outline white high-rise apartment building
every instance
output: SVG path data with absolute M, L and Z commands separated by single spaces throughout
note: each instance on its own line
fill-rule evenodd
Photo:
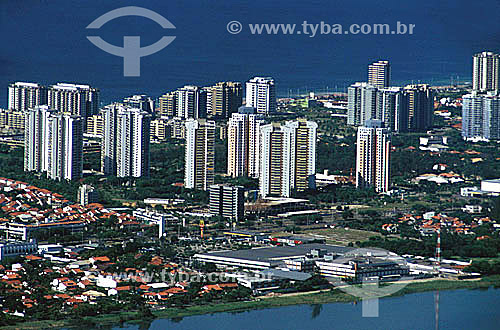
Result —
M 483 51 L 484 52 L 473 55 L 473 90 L 479 91 L 481 92 L 494 91 L 499 89 L 499 64 L 500 56 L 492 52 Z
M 383 60 L 376 62 L 369 65 L 368 70 L 368 83 L 378 88 L 385 88 L 390 86 L 390 65 L 388 61 Z
M 213 86 L 204 88 L 207 90 L 207 115 L 216 118 L 228 118 L 232 113 L 236 113 L 242 104 L 242 86 L 240 82 L 233 82 L 230 81 L 226 82 L 219 82 Z
M 255 77 L 246 82 L 246 106 L 252 107 L 256 108 L 258 114 L 268 115 L 276 112 L 276 100 L 275 83 L 273 78 L 269 77 Z
M 117 113 L 116 138 L 116 168 L 118 177 L 140 177 L 149 176 L 150 158 L 150 129 L 151 115 L 148 113 L 139 109 L 128 108 Z
M 50 86 L 48 90 L 48 105 L 52 108 L 56 109 L 62 112 L 66 112 L 86 118 L 98 113 L 99 103 L 99 90 L 88 85 L 83 85 L 63 83 L 58 83 L 58 84 Z
M 389 87 L 385 88 L 379 89 L 377 95 L 376 114 L 375 118 L 382 120 L 387 128 L 394 132 L 404 132 L 408 130 L 408 99 L 406 95 L 400 87 Z
M 408 129 L 411 131 L 424 131 L 432 127 L 434 114 L 434 102 L 435 92 L 428 84 L 415 84 L 413 85 L 408 85 L 403 88 L 404 93 L 407 98 L 408 114 Z
M 155 109 L 155 107 L 154 100 L 147 96 L 148 95 L 141 94 L 139 95 L 133 95 L 129 97 L 125 98 L 124 97 L 123 104 L 125 105 L 133 108 L 137 108 L 149 113 L 153 113 Z
M 176 91 L 176 116 L 184 119 L 191 118 L 197 119 L 200 118 L 205 118 L 207 113 L 207 92 L 206 90 L 196 86 L 185 86 Z
M 56 110 L 50 109 L 46 104 L 41 106 L 36 106 L 33 108 L 25 111 L 25 140 L 24 163 L 24 171 L 36 171 L 38 172 L 47 171 L 48 165 L 48 145 L 49 141 L 47 137 L 48 133 L 48 117 L 58 112 Z
M 368 120 L 365 126 L 358 127 L 357 138 L 356 180 L 356 187 L 366 188 L 370 187 L 374 187 L 376 192 L 387 192 L 389 188 L 389 174 L 390 138 L 388 129 L 383 127 L 383 123 L 379 120 Z
M 260 141 L 260 168 L 259 179 L 260 195 L 264 198 L 268 196 L 273 196 L 290 197 L 293 191 L 302 191 L 309 188 L 315 188 L 316 134 L 317 124 L 313 122 L 300 119 L 300 120 L 287 122 L 284 126 L 278 123 L 274 123 L 262 126 L 260 130 L 261 134 Z
M 206 191 L 214 182 L 215 160 L 215 137 L 216 125 L 214 121 L 203 119 L 188 119 L 185 124 L 186 128 L 185 168 L 185 175 L 184 184 L 186 188 L 204 190 Z
M 259 174 L 259 156 L 260 128 L 264 121 L 263 116 L 256 113 L 255 108 L 243 106 L 239 108 L 238 113 L 233 113 L 228 123 L 228 163 L 227 174 L 233 177 L 246 176 L 257 178 Z
M 377 105 L 377 88 L 374 86 L 365 82 L 358 82 L 348 87 L 348 112 L 347 125 L 364 125 L 367 119 L 368 120 L 376 117 Z
M 8 109 L 10 110 L 25 111 L 33 108 L 39 105 L 47 104 L 47 88 L 36 83 L 16 82 L 9 85 L 8 90 Z
M 103 108 L 100 113 L 102 120 L 102 128 L 101 151 L 101 172 L 106 175 L 116 176 L 116 135 L 117 115 L 120 108 L 124 106 L 118 103 L 114 103 Z
M 483 100 L 484 107 L 483 118 L 483 135 L 486 140 L 500 140 L 500 97 L 496 95 L 487 95 Z
M 424 131 L 433 125 L 434 98 L 435 93 L 427 84 L 408 85 L 403 88 L 395 87 L 377 88 L 369 83 L 359 82 L 352 85 L 348 88 L 348 98 L 347 125 L 363 126 L 367 120 L 382 120 L 387 128 L 393 131 L 401 132 L 410 131 Z
M 483 95 L 479 94 L 475 91 L 470 94 L 465 95 L 461 98 L 463 99 L 462 114 L 462 137 L 466 140 L 474 141 L 475 140 L 483 140 Z
M 462 137 L 466 140 L 471 141 L 496 140 L 500 140 L 500 97 L 494 92 L 490 92 L 487 94 L 481 94 L 476 91 L 472 91 L 472 93 L 463 96 L 462 119 Z
M 101 171 L 106 175 L 115 175 L 118 177 L 141 177 L 149 175 L 150 159 L 150 131 L 151 115 L 145 111 L 118 103 L 104 107 L 101 112 L 103 123 L 103 133 L 101 145 Z
M 48 116 L 48 125 L 46 138 L 48 139 L 47 148 L 47 153 L 48 157 L 47 164 L 47 174 L 48 178 L 56 180 L 72 180 L 81 178 L 83 169 L 83 119 L 79 116 L 59 113 Z

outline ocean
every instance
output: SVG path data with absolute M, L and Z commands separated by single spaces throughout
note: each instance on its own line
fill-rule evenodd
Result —
M 473 54 L 485 50 L 500 51 L 499 0 L 487 0 L 472 4 L 465 0 L 424 1 L 326 1 L 240 0 L 236 1 L 198 0 L 91 1 L 43 0 L 1 0 L 0 8 L 0 108 L 7 105 L 7 85 L 14 81 L 26 81 L 50 84 L 57 82 L 87 83 L 100 89 L 103 104 L 140 92 L 155 97 L 186 84 L 207 85 L 224 80 L 245 81 L 256 75 L 275 77 L 278 96 L 286 96 L 309 91 L 343 90 L 353 82 L 366 80 L 368 63 L 384 58 L 391 62 L 393 84 L 398 85 L 410 82 L 443 83 L 470 81 Z M 314 37 L 307 35 L 252 35 L 247 24 L 264 23 L 290 23 L 299 26 L 305 21 L 318 24 L 322 21 L 328 24 L 361 24 L 388 23 L 393 27 L 397 21 L 415 26 L 413 35 L 348 35 L 318 34 Z M 109 43 L 118 46 L 123 46 L 123 36 L 140 36 L 142 47 L 154 43 L 164 35 L 176 36 L 175 40 L 163 50 L 141 59 L 141 77 L 123 77 L 123 58 L 105 53 L 87 40 L 86 36 L 97 35 Z M 131 5 L 139 5 L 154 11 L 168 19 L 177 29 L 163 30 L 157 23 L 142 17 L 121 17 L 110 21 L 95 31 L 85 29 L 93 20 L 110 10 Z M 225 26 L 232 20 L 240 21 L 244 29 L 238 34 L 230 34 Z

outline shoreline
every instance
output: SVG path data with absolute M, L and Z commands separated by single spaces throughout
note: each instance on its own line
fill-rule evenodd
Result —
M 191 306 L 183 308 L 177 307 L 153 311 L 154 318 L 144 320 L 138 319 L 137 312 L 122 312 L 118 314 L 111 314 L 88 317 L 81 319 L 30 321 L 4 327 L 4 329 L 31 329 L 50 328 L 54 329 L 105 326 L 111 327 L 119 325 L 149 323 L 157 319 L 172 319 L 198 315 L 226 312 L 239 312 L 306 304 L 349 303 L 362 301 L 336 288 L 323 290 L 285 294 L 269 297 L 259 297 L 254 300 L 228 303 L 216 303 Z M 500 288 L 500 275 L 468 280 L 450 280 L 444 279 L 416 280 L 412 281 L 401 290 L 386 297 L 395 297 L 410 294 L 438 290 L 443 291 L 448 290 Z

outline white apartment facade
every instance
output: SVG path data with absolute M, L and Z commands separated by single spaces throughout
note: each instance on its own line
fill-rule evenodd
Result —
M 294 190 L 299 191 L 315 187 L 316 137 L 317 124 L 314 122 L 302 120 L 288 122 L 284 125 L 274 123 L 262 126 L 260 130 L 260 159 L 259 188 L 261 197 L 265 198 L 268 196 L 290 197 Z
M 380 60 L 382 61 L 375 62 L 369 65 L 368 70 L 368 83 L 378 88 L 385 88 L 390 86 L 390 66 L 389 62 L 385 60 Z
M 144 111 L 134 108 L 125 108 L 117 114 L 116 135 L 116 169 L 118 177 L 145 177 L 149 176 L 150 158 L 150 129 L 151 115 Z
M 33 108 L 37 106 L 47 104 L 47 88 L 43 86 L 36 83 L 20 82 L 16 82 L 9 85 L 8 90 L 8 109 L 10 110 L 25 111 Z
M 216 126 L 215 121 L 203 119 L 188 119 L 185 124 L 186 128 L 185 167 L 185 173 L 184 186 L 191 189 L 208 190 L 209 186 L 214 183 L 215 159 L 215 136 Z
M 474 55 L 473 58 L 473 90 L 479 91 L 481 92 L 494 91 L 499 89 L 499 78 L 500 70 L 499 72 L 500 56 L 492 52 L 485 51 Z
M 374 187 L 376 192 L 387 192 L 389 188 L 389 172 L 390 138 L 388 129 L 383 127 L 383 123 L 379 120 L 368 120 L 366 126 L 358 127 L 357 138 L 356 173 L 356 187 L 361 188 L 365 188 Z
M 246 82 L 246 106 L 252 107 L 256 108 L 258 114 L 268 115 L 276 112 L 276 98 L 275 83 L 273 78 L 269 77 L 255 77 Z
M 98 113 L 99 103 L 99 90 L 88 85 L 75 84 L 60 83 L 48 87 L 48 105 L 52 108 L 56 109 L 62 112 L 66 112 L 84 117 L 88 117 Z
M 46 171 L 48 167 L 48 153 L 49 141 L 47 137 L 48 131 L 48 117 L 58 112 L 56 110 L 50 109 L 47 105 L 37 106 L 32 109 L 25 111 L 25 134 L 24 171 Z
M 233 177 L 246 176 L 257 178 L 259 174 L 259 148 L 260 136 L 259 131 L 264 122 L 263 116 L 256 113 L 256 109 L 252 107 L 240 107 L 238 113 L 233 113 L 228 123 L 228 163 L 227 174 Z
M 48 123 L 48 129 L 47 133 L 48 145 L 47 174 L 48 178 L 55 180 L 72 180 L 81 178 L 83 170 L 83 121 L 81 117 L 68 114 L 58 114 L 49 116 Z
M 176 91 L 176 116 L 183 119 L 192 118 L 196 119 L 199 118 L 205 118 L 207 111 L 207 91 L 197 86 L 190 86 L 188 85 L 181 88 Z

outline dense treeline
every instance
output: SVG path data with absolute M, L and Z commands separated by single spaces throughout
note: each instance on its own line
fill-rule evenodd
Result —
M 443 258 L 460 257 L 464 258 L 485 257 L 491 257 L 496 258 L 500 252 L 500 239 L 497 237 L 492 237 L 481 240 L 477 240 L 475 235 L 462 235 L 445 232 L 441 234 L 441 253 Z M 368 241 L 364 242 L 359 242 L 359 247 L 378 247 L 400 254 L 409 254 L 430 257 L 435 256 L 436 244 L 436 235 L 429 237 L 425 237 L 421 239 L 401 239 L 373 237 Z M 480 232 L 486 231 L 488 229 L 482 228 Z

